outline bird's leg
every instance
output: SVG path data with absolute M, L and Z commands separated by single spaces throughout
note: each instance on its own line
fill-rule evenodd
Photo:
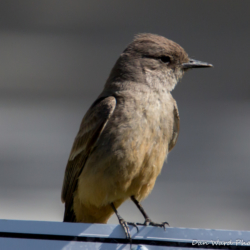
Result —
M 132 225 L 132 226 L 136 227 L 138 233 L 139 231 L 139 229 L 136 223 L 130 222 L 126 222 L 118 213 L 118 212 L 113 203 L 111 203 L 111 207 L 112 207 L 118 219 L 120 224 L 123 228 L 127 239 L 129 239 L 131 242 L 131 237 L 128 225 Z
M 143 223 L 135 223 L 138 225 L 146 226 L 150 225 L 152 226 L 163 227 L 165 231 L 166 229 L 166 225 L 170 226 L 168 222 L 158 223 L 153 222 L 149 217 L 145 211 L 142 206 L 136 199 L 134 196 L 131 196 L 131 199 L 135 204 L 142 214 L 145 219 L 145 222 Z

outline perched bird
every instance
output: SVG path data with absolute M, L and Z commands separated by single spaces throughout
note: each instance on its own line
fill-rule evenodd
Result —
M 148 196 L 154 186 L 157 177 L 160 173 L 168 153 L 172 150 L 176 143 L 179 131 L 179 116 L 176 102 L 170 93 L 181 78 L 186 70 L 192 68 L 209 67 L 213 65 L 188 58 L 183 48 L 176 43 L 161 36 L 150 34 L 138 34 L 135 38 L 121 54 L 110 73 L 103 90 L 84 116 L 70 154 L 65 172 L 61 198 L 65 205 L 64 222 L 106 223 L 111 216 L 115 212 L 128 238 L 130 237 L 128 224 L 136 225 L 140 223 L 128 223 L 118 214 L 117 209 L 125 200 L 131 198 L 146 219 L 142 225 L 165 226 L 168 222 L 160 223 L 152 222 L 142 207 L 139 202 Z

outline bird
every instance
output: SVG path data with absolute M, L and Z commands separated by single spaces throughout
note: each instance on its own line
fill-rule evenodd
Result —
M 148 33 L 142 33 L 135 36 L 133 40 L 121 54 L 113 67 L 101 93 L 84 115 L 70 153 L 65 171 L 61 197 L 62 202 L 65 203 L 64 222 L 101 223 L 106 223 L 112 214 L 116 214 L 120 224 L 124 230 L 126 238 L 131 239 L 128 225 L 136 226 L 138 231 L 137 225 L 165 227 L 168 223 L 156 223 L 152 221 L 145 211 L 140 202 L 148 196 L 152 190 L 169 152 L 175 147 L 179 133 L 179 114 L 176 102 L 171 93 L 186 71 L 193 68 L 199 68 L 212 67 L 213 65 L 190 58 L 183 48 L 176 43 L 162 36 Z M 128 199 L 132 200 L 140 211 L 145 219 L 144 223 L 135 223 L 125 221 L 118 212 L 118 207 Z

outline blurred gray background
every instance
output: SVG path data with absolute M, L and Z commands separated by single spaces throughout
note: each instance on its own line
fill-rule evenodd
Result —
M 119 55 L 138 32 L 148 32 L 163 35 L 184 47 L 191 57 L 214 64 L 214 69 L 199 69 L 188 72 L 172 93 L 178 103 L 181 120 L 181 129 L 177 145 L 170 154 L 152 193 L 142 204 L 154 221 L 167 221 L 175 227 L 210 228 L 244 230 L 250 230 L 250 183 L 249 179 L 250 169 L 250 71 L 249 67 L 250 49 L 250 1 L 232 0 L 209 1 L 199 0 L 139 0 L 105 1 L 87 0 L 83 1 L 49 0 L 38 1 L 24 0 L 22 1 L 1 1 L 0 6 L 0 194 L 0 219 L 47 220 L 62 221 L 64 207 L 60 200 L 61 185 L 68 156 L 83 115 L 101 91 L 111 69 Z M 132 202 L 128 201 L 121 206 L 119 210 L 122 216 L 129 221 L 144 221 Z M 114 215 L 109 222 L 118 223 Z

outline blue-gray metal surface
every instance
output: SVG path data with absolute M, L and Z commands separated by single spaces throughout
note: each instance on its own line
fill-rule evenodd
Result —
M 250 231 L 235 231 L 207 229 L 173 228 L 169 228 L 165 229 L 148 226 L 149 227 L 139 227 L 139 233 L 135 228 L 130 227 L 132 239 L 132 245 L 125 238 L 123 230 L 120 225 L 100 224 L 68 223 L 57 222 L 35 221 L 0 220 L 0 249 L 3 250 L 28 249 L 26 250 L 34 249 L 38 250 L 43 249 L 50 250 L 64 249 L 62 250 L 75 249 L 136 249 L 141 250 L 152 249 L 191 249 L 195 248 L 218 249 L 250 249 Z

